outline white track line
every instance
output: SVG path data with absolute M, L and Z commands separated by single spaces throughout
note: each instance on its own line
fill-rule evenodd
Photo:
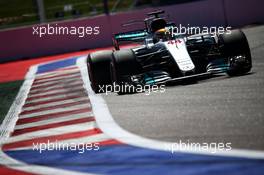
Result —
M 149 139 L 133 134 L 127 131 L 122 128 L 116 123 L 111 115 L 106 103 L 101 95 L 94 93 L 90 86 L 87 67 L 86 62 L 86 57 L 82 57 L 77 60 L 77 64 L 80 68 L 84 84 L 91 102 L 93 111 L 99 128 L 106 134 L 115 139 L 119 140 L 123 143 L 139 147 L 152 149 L 165 151 L 169 151 L 167 145 L 174 144 L 171 142 L 167 142 Z M 218 151 L 215 153 L 211 153 L 216 150 L 210 149 L 203 151 L 196 151 L 200 149 L 192 147 L 193 149 L 180 150 L 177 152 L 188 153 L 206 155 L 216 156 L 239 157 L 257 159 L 264 159 L 264 151 L 247 150 L 237 149 L 233 149 L 230 151 Z
M 22 106 L 23 106 L 27 97 L 27 95 L 34 80 L 36 71 L 37 71 L 37 66 L 32 66 L 29 71 L 25 77 L 25 80 L 18 93 L 18 94 L 15 99 L 7 114 L 0 127 L 0 144 L 9 137 L 10 133 L 14 130 L 15 125 L 18 118 L 18 116 L 21 111 Z

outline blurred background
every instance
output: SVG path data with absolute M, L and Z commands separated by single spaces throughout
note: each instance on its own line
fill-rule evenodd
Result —
M 24 1 L 18 0 L 0 0 L 0 29 L 21 26 L 29 25 L 34 24 L 45 22 L 50 22 L 54 21 L 72 19 L 85 17 L 89 17 L 99 15 L 106 13 L 115 13 L 127 11 L 131 11 L 135 9 L 140 9 L 148 7 L 155 7 L 168 5 L 172 4 L 183 3 L 198 0 L 22 0 Z
M 81 51 L 89 49 L 102 48 L 112 46 L 112 36 L 116 33 L 145 28 L 143 21 L 147 13 L 157 10 L 165 10 L 164 16 L 168 21 L 173 22 L 177 25 L 190 26 L 210 27 L 219 26 L 238 28 L 264 23 L 264 13 L 263 8 L 264 4 L 264 0 L 168 0 L 22 0 L 0 0 L 0 63 L 12 61 L 28 59 L 44 56 Z M 43 38 L 33 34 L 33 27 L 46 26 L 49 24 L 53 25 L 56 24 L 66 27 L 93 27 L 98 26 L 100 29 L 100 34 L 96 35 L 87 35 L 81 38 L 77 35 L 45 35 Z M 131 20 L 141 20 L 141 23 L 124 27 L 121 25 Z

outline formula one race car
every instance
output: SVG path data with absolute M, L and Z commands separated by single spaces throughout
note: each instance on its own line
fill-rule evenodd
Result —
M 89 75 L 92 89 L 97 93 L 105 92 L 107 87 L 114 84 L 121 85 L 126 85 L 139 86 L 168 84 L 184 80 L 197 79 L 207 77 L 221 73 L 226 73 L 230 76 L 235 76 L 248 73 L 251 69 L 252 65 L 250 49 L 245 34 L 240 30 L 232 30 L 228 33 L 184 35 L 170 35 L 169 29 L 175 24 L 169 23 L 159 15 L 165 11 L 156 11 L 148 14 L 149 17 L 144 20 L 146 28 L 142 30 L 133 31 L 124 33 L 115 34 L 113 39 L 115 50 L 103 51 L 96 52 L 89 54 L 87 61 Z M 143 42 L 140 46 L 130 49 L 119 49 L 119 43 L 124 41 Z

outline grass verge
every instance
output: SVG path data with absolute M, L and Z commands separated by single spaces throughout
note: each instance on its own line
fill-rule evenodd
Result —
M 21 81 L 17 81 L 2 83 L 0 83 L 0 124 L 1 124 L 5 117 L 16 96 L 23 82 L 23 80 L 19 80 Z

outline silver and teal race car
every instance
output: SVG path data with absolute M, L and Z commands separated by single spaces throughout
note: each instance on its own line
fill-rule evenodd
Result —
M 228 33 L 214 34 L 176 35 L 170 35 L 169 29 L 173 28 L 174 23 L 169 23 L 159 15 L 164 11 L 156 11 L 148 14 L 148 18 L 144 19 L 145 25 L 145 29 L 123 33 L 115 34 L 113 40 L 115 50 L 103 51 L 94 52 L 88 55 L 87 64 L 91 86 L 95 93 L 101 93 L 107 91 L 111 85 L 117 85 L 122 86 L 126 85 L 133 86 L 168 85 L 177 82 L 196 81 L 202 78 L 207 78 L 220 73 L 226 73 L 230 76 L 235 76 L 245 74 L 251 70 L 252 65 L 250 49 L 245 34 L 240 30 L 232 30 Z M 120 42 L 131 41 L 136 43 L 141 42 L 141 45 L 130 49 L 119 49 Z M 120 94 L 127 93 L 125 88 L 117 92 Z

